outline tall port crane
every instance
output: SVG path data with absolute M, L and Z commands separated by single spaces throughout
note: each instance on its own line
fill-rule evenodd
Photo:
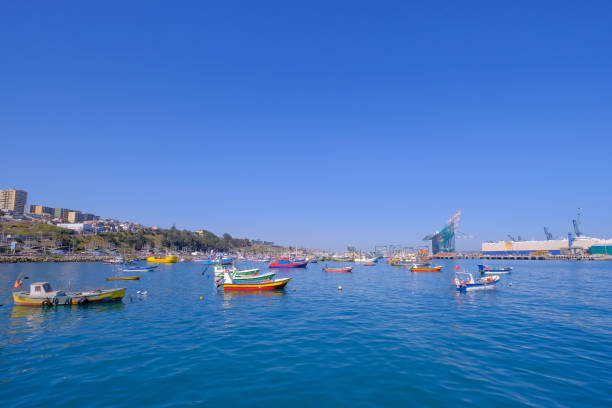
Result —
M 546 240 L 552 240 L 553 238 L 553 236 L 547 228 L 548 227 L 544 226 L 544 231 L 546 238 Z
M 578 213 L 576 219 L 572 220 L 575 236 L 578 237 L 582 236 L 584 234 L 580 231 L 581 217 L 581 212 L 582 208 L 578 208 Z

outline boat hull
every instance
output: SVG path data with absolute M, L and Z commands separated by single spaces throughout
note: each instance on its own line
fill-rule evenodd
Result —
M 106 279 L 107 281 L 120 280 L 139 280 L 140 278 L 140 276 L 130 276 L 126 277 L 107 277 Z
M 253 291 L 272 290 L 276 290 L 283 289 L 287 284 L 290 280 L 290 278 L 286 278 L 275 281 L 269 282 L 243 283 L 239 283 L 223 284 L 223 291 Z
M 37 306 L 70 305 L 75 305 L 93 303 L 104 303 L 116 301 L 121 301 L 125 294 L 126 288 L 117 288 L 117 289 L 93 291 L 89 292 L 80 292 L 66 293 L 65 296 L 35 297 L 31 296 L 26 292 L 13 292 L 13 298 L 15 305 L 26 306 Z
M 266 273 L 259 275 L 251 275 L 235 276 L 232 278 L 234 281 L 241 282 L 252 282 L 270 280 L 274 278 L 276 274 L 272 272 L 270 273 Z
M 463 292 L 481 290 L 488 290 L 495 289 L 495 287 L 498 281 L 493 282 L 485 284 L 484 283 L 480 283 L 468 284 L 458 287 L 457 286 L 457 291 Z
M 149 257 L 147 258 L 147 262 L 154 263 L 177 263 L 178 261 L 178 257 L 176 256 L 168 256 L 161 258 L 153 257 Z
M 125 272 L 146 272 L 155 270 L 158 266 L 156 265 L 157 266 L 144 267 L 124 268 L 120 271 Z
M 415 267 L 411 268 L 412 272 L 439 272 L 443 269 L 442 268 L 441 266 L 437 267 L 432 267 L 434 268 L 428 267 Z
M 269 268 L 304 268 L 306 267 L 308 262 L 292 262 L 290 263 L 273 263 L 269 264 Z
M 344 268 L 324 268 L 325 273 L 326 272 L 335 273 L 347 273 L 352 272 L 352 267 L 348 267 Z

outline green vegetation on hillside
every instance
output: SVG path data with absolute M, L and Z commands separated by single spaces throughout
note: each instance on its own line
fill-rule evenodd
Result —
M 246 248 L 252 245 L 249 239 L 234 238 L 229 234 L 224 234 L 221 238 L 206 230 L 200 233 L 175 228 L 163 229 L 142 228 L 136 232 L 101 233 L 96 235 L 73 235 L 72 231 L 48 224 L 25 221 L 0 222 L 0 232 L 5 238 L 9 235 L 19 243 L 27 242 L 38 247 L 70 249 L 74 251 L 97 250 L 118 250 L 122 252 L 131 252 L 144 250 L 161 251 L 225 251 Z

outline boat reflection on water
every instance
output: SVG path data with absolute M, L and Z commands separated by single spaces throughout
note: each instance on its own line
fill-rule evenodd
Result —
M 67 307 L 44 307 L 22 306 L 13 306 L 11 314 L 11 319 L 22 319 L 29 322 L 43 322 L 46 318 L 68 314 L 82 313 L 86 311 L 104 313 L 112 311 L 124 310 L 126 305 L 122 302 L 114 302 L 112 303 L 101 303 L 95 304 L 75 305 Z
M 282 290 L 260 290 L 238 291 L 223 291 L 222 294 L 224 300 L 230 300 L 236 298 L 255 295 L 264 296 L 284 296 L 286 293 L 286 291 L 281 289 Z

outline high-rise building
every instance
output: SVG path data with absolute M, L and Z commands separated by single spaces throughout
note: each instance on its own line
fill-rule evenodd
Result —
M 43 215 L 47 214 L 53 216 L 54 214 L 54 210 L 52 207 L 48 207 L 40 205 L 30 205 L 30 213 L 38 215 Z
M 25 207 L 27 200 L 27 192 L 21 190 L 11 189 L 6 190 L 0 190 L 0 209 L 7 210 L 11 211 L 16 214 L 23 214 L 25 211 Z
M 69 220 L 68 219 L 68 214 L 71 210 L 64 208 L 54 208 L 53 217 L 65 221 Z
M 68 223 L 79 223 L 83 220 L 82 213 L 79 211 L 69 211 L 67 217 Z

